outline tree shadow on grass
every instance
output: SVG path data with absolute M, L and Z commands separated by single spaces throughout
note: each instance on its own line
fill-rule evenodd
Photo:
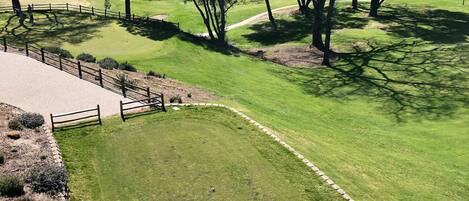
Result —
M 23 25 L 19 23 L 19 18 L 13 14 L 8 18 L 8 22 L 2 28 L 0 33 L 5 34 L 10 41 L 16 43 L 23 43 L 27 41 L 31 44 L 39 45 L 38 43 L 54 44 L 58 46 L 66 42 L 74 44 L 81 43 L 94 37 L 99 28 L 100 28 L 112 22 L 109 20 L 92 20 L 93 17 L 88 14 L 82 14 L 57 11 L 34 11 L 35 24 L 30 24 L 27 17 Z
M 177 27 L 173 24 L 162 22 L 157 22 L 147 23 L 143 21 L 138 22 L 134 22 L 123 20 L 118 22 L 119 25 L 126 28 L 126 29 L 129 33 L 138 35 L 149 38 L 149 39 L 159 41 L 166 40 L 176 35 L 179 31 Z
M 312 15 L 306 15 L 296 12 L 290 15 L 291 19 L 277 19 L 276 22 L 277 26 L 273 27 L 271 23 L 267 21 L 255 24 L 248 28 L 254 32 L 242 36 L 248 40 L 259 43 L 265 46 L 269 46 L 294 41 L 299 41 L 306 37 L 310 36 L 313 23 L 313 19 Z M 367 25 L 369 19 L 361 17 L 359 13 L 356 13 L 346 8 L 337 8 L 333 19 L 334 29 L 355 28 L 362 28 Z
M 427 41 L 436 43 L 455 44 L 468 41 L 469 33 L 469 13 L 457 12 L 438 9 L 420 9 L 404 6 L 391 5 L 389 6 L 384 6 L 380 11 L 380 17 L 375 20 L 388 26 L 384 30 L 399 37 L 415 37 Z
M 469 69 L 468 62 L 469 44 L 454 46 L 438 46 L 432 45 L 427 42 L 411 42 L 403 41 L 391 44 L 380 44 L 369 41 L 365 49 L 355 47 L 355 52 L 338 55 L 339 59 L 335 65 L 329 68 L 324 67 L 309 69 L 276 70 L 274 73 L 301 86 L 307 93 L 317 96 L 323 96 L 343 100 L 358 98 L 365 98 L 379 104 L 380 111 L 394 116 L 397 121 L 401 121 L 421 119 L 437 119 L 454 116 L 460 108 L 469 106 Z

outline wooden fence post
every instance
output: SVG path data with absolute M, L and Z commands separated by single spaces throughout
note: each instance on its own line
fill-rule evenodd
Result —
M 83 6 L 79 5 L 79 13 L 82 13 L 82 7 Z
M 122 18 L 121 17 L 121 14 L 119 10 L 118 12 L 118 19 Z
M 4 36 L 3 39 L 4 52 L 7 52 L 7 43 L 6 36 Z
M 99 71 L 99 76 L 100 86 L 103 88 L 104 87 L 103 82 L 102 71 L 100 68 L 99 70 L 98 73 Z
M 167 112 L 166 108 L 165 108 L 164 95 L 162 92 L 161 94 L 162 108 L 164 112 Z
M 125 99 L 127 97 L 126 94 L 125 84 L 125 80 L 123 79 L 120 80 L 121 84 L 121 87 L 122 93 Z
M 34 4 L 31 4 L 31 8 L 33 12 L 34 10 Z
M 150 97 L 151 99 L 150 89 L 148 86 L 146 89 L 147 96 L 149 99 L 148 98 L 148 103 L 151 103 Z
M 125 118 L 123 110 L 123 104 L 121 99 L 120 104 L 120 113 L 122 121 L 125 122 Z
M 66 10 L 69 11 L 69 5 L 70 4 L 66 3 Z
M 49 3 L 49 11 L 52 11 L 51 3 Z
M 79 78 L 82 79 L 82 74 L 81 65 L 80 61 L 77 61 L 79 76 Z
M 29 48 L 27 40 L 25 43 L 25 50 L 26 56 L 29 56 Z
M 59 68 L 62 72 L 63 69 L 62 62 L 62 57 L 59 53 Z
M 104 13 L 104 17 L 107 17 L 107 8 L 105 8 Z
M 55 128 L 54 125 L 53 116 L 54 115 L 50 114 L 51 124 L 52 128 L 52 132 L 54 132 Z
M 94 7 L 92 7 L 92 15 L 95 15 L 94 11 Z
M 42 63 L 45 63 L 44 48 L 41 48 L 40 52 L 41 50 L 41 59 Z
M 135 14 L 132 14 L 132 20 L 135 21 Z
M 100 115 L 100 107 L 98 103 L 97 107 L 98 117 L 99 124 L 102 125 L 102 123 Z

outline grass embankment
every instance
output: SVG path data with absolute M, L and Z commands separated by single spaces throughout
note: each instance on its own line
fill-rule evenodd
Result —
M 72 200 L 239 200 L 340 200 L 338 194 L 325 184 L 297 158 L 269 137 L 230 111 L 218 108 L 188 108 L 182 110 L 137 117 L 123 123 L 116 117 L 104 120 L 104 125 L 57 132 L 55 134 L 61 148 L 70 176 L 69 186 L 72 192 Z
M 220 102 L 239 108 L 257 120 L 282 133 L 285 140 L 314 162 L 357 200 L 465 200 L 469 193 L 469 172 L 467 127 L 469 120 L 467 109 L 467 91 L 446 87 L 450 85 L 467 87 L 467 71 L 462 67 L 467 66 L 467 49 L 462 47 L 430 51 L 438 41 L 447 46 L 464 43 L 468 35 L 467 28 L 460 21 L 468 18 L 466 13 L 442 10 L 438 18 L 424 18 L 431 21 L 422 21 L 416 30 L 411 20 L 406 23 L 393 23 L 394 29 L 384 28 L 350 29 L 350 34 L 335 34 L 333 44 L 342 44 L 350 50 L 351 43 L 357 41 L 362 48 L 369 37 L 374 40 L 375 51 L 366 51 L 374 48 L 366 47 L 359 53 L 340 61 L 345 72 L 327 68 L 307 69 L 288 69 L 278 65 L 243 56 L 220 53 L 201 42 L 174 35 L 160 37 L 165 31 L 156 29 L 146 32 L 135 32 L 137 28 L 111 22 L 94 26 L 81 40 L 71 41 L 74 37 L 53 37 L 62 34 L 73 33 L 72 29 L 55 28 L 50 31 L 32 30 L 28 34 L 37 41 L 53 42 L 65 47 L 75 53 L 86 51 L 101 57 L 113 55 L 121 60 L 128 60 L 142 71 L 154 70 L 165 73 L 171 77 L 213 91 L 222 98 Z M 442 82 L 445 87 L 428 87 L 417 88 L 412 84 L 378 81 L 381 75 L 376 69 L 385 70 L 385 74 L 400 81 Z M 399 46 L 405 34 L 415 34 L 410 39 L 426 43 L 415 45 L 406 43 Z M 149 41 L 151 45 L 134 49 L 126 48 L 127 44 L 142 44 Z M 426 9 L 410 8 L 411 13 L 427 12 Z M 439 22 L 437 29 L 428 29 L 429 23 Z M 84 25 L 77 23 L 69 23 L 66 27 Z M 107 37 L 117 39 L 111 42 L 104 42 Z M 387 90 L 387 86 L 398 91 L 392 93 Z M 138 55 L 131 53 L 138 50 L 143 52 Z M 399 17 L 400 9 L 394 14 Z M 377 81 L 379 85 L 370 84 Z M 403 102 L 406 106 L 401 108 Z

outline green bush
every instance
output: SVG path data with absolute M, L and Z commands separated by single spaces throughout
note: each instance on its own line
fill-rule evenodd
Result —
M 8 123 L 8 128 L 14 130 L 23 130 L 23 127 L 21 123 L 18 118 L 15 118 L 11 120 Z
M 19 117 L 18 115 L 18 119 L 21 124 L 27 128 L 33 129 L 38 127 L 44 124 L 44 118 L 41 114 L 35 113 L 22 113 Z
M 20 196 L 20 195 L 24 194 L 24 189 L 23 191 L 24 185 L 23 181 L 17 177 L 11 176 L 3 176 L 1 177 L 0 178 L 0 195 L 10 197 Z
M 121 63 L 118 68 L 121 70 L 124 70 L 133 72 L 137 72 L 137 69 L 132 65 L 127 62 L 123 62 L 125 63 Z
M 126 87 L 133 89 L 135 89 L 137 85 L 137 81 L 130 78 L 125 74 L 121 73 L 123 74 L 117 74 L 116 77 L 115 82 L 117 85 L 121 85 L 122 81 Z
M 182 98 L 178 95 L 174 96 L 173 95 L 170 99 L 170 103 L 182 103 Z
M 119 64 L 115 59 L 107 57 L 99 61 L 98 62 L 99 66 L 102 68 L 110 70 L 114 69 L 119 67 Z
M 165 79 L 165 74 L 161 74 L 151 70 L 147 73 L 147 76 L 151 76 L 159 78 Z
M 59 47 L 52 46 L 48 47 L 44 47 L 44 50 L 51 53 L 57 54 L 63 57 L 64 58 L 73 58 L 73 55 L 67 50 L 61 48 Z
M 58 166 L 44 165 L 46 166 L 39 166 L 32 169 L 26 181 L 30 184 L 33 191 L 37 193 L 45 193 L 51 195 L 57 195 L 58 193 L 63 192 L 66 188 L 68 178 L 66 168 Z
M 83 53 L 79 54 L 76 58 L 76 59 L 81 61 L 93 63 L 96 62 L 96 57 L 93 56 L 93 55 L 86 53 Z

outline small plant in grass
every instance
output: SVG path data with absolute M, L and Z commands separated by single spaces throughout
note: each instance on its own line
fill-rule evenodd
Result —
M 116 75 L 117 80 L 114 80 L 116 84 L 121 85 L 123 82 L 125 86 L 132 89 L 135 89 L 137 84 L 137 81 L 128 77 L 126 74 L 123 73 L 121 74 Z
M 79 54 L 76 58 L 76 59 L 81 61 L 93 63 L 96 62 L 96 57 L 93 56 L 93 55 L 86 53 L 83 53 Z
M 23 130 L 23 127 L 21 123 L 18 118 L 15 118 L 11 120 L 8 123 L 8 128 L 10 129 L 20 131 L 18 130 Z
M 44 47 L 44 50 L 51 53 L 57 54 L 64 58 L 73 58 L 73 55 L 67 50 L 63 49 L 59 47 L 53 46 L 49 46 L 51 47 Z
M 24 194 L 24 189 L 23 191 L 24 185 L 23 181 L 19 178 L 15 176 L 1 176 L 0 179 L 0 195 L 10 197 L 14 197 L 19 196 Z
M 188 93 L 187 96 L 188 98 L 192 98 L 192 93 Z
M 21 124 L 27 128 L 33 129 L 38 127 L 44 124 L 44 118 L 41 114 L 35 113 L 22 113 L 19 117 L 18 115 L 18 119 Z
M 170 99 L 170 103 L 182 103 L 182 98 L 178 95 L 174 96 L 173 95 Z
M 118 68 L 121 70 L 132 71 L 130 72 L 135 72 L 138 70 L 135 67 L 127 62 L 124 62 L 120 64 Z
M 56 195 L 64 191 L 66 188 L 68 178 L 66 169 L 62 167 L 58 166 L 44 165 L 46 166 L 39 166 L 32 169 L 29 174 L 27 178 L 26 182 L 30 184 L 32 190 L 37 193 L 45 193 L 51 195 Z
M 147 76 L 151 76 L 159 78 L 165 79 L 165 74 L 161 74 L 151 70 L 147 73 Z
M 99 61 L 98 62 L 99 66 L 102 68 L 110 70 L 117 68 L 118 68 L 119 64 L 116 60 L 112 58 L 107 57 Z

